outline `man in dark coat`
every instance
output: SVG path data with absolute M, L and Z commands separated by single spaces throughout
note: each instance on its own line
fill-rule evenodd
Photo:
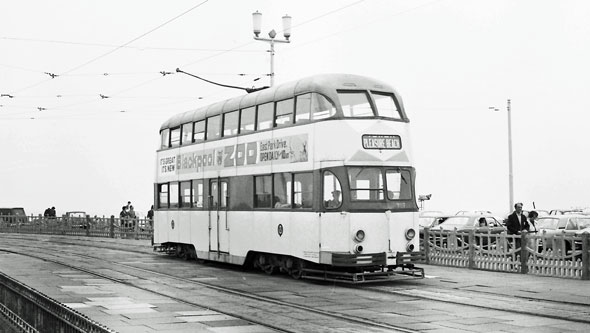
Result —
M 515 211 L 508 216 L 508 220 L 506 224 L 507 230 L 508 235 L 520 235 L 523 230 L 527 232 L 530 228 L 527 218 L 522 212 L 523 204 L 521 203 L 517 203 L 514 205 Z M 520 248 L 521 242 L 521 238 L 515 238 L 515 248 Z
M 520 235 L 522 230 L 528 231 L 530 227 L 526 216 L 522 213 L 523 203 L 517 203 L 514 205 L 515 211 L 508 216 L 508 220 L 506 224 L 508 234 L 515 235 Z

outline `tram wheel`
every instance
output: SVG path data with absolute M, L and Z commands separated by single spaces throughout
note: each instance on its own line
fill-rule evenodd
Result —
M 272 263 L 271 259 L 269 256 L 263 255 L 259 255 L 258 258 L 257 262 L 256 262 L 258 267 L 264 272 L 269 275 L 271 275 L 275 272 L 276 268 Z
M 289 270 L 289 273 L 291 277 L 297 280 L 300 279 L 303 275 L 303 271 L 304 265 L 302 261 L 298 259 L 296 259 L 292 261 L 291 266 Z

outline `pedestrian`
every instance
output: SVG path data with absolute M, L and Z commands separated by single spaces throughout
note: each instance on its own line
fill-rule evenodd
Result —
M 120 223 L 119 224 L 121 229 L 126 228 L 127 226 L 127 221 L 128 217 L 127 206 L 122 206 L 122 210 L 119 215 L 120 219 Z
M 487 222 L 485 217 L 480 217 L 478 221 L 478 223 L 479 227 L 488 227 Z
M 528 213 L 528 223 L 529 227 L 526 231 L 533 234 L 535 234 L 538 232 L 537 226 L 535 221 L 538 217 L 538 213 L 537 212 L 533 210 Z M 532 235 L 531 235 L 527 237 L 527 247 L 533 250 L 534 251 L 538 251 L 538 248 L 536 235 Z
M 154 211 L 153 209 L 154 207 L 152 204 L 151 207 L 149 211 L 147 213 L 147 218 L 150 222 L 150 226 L 152 226 L 153 223 Z
M 44 212 L 44 218 L 49 218 L 51 215 L 51 208 L 47 208 Z
M 56 210 L 54 206 L 52 206 L 49 213 L 50 213 L 49 216 L 52 219 L 56 219 Z
M 135 227 L 136 221 L 135 221 L 137 217 L 133 206 L 131 205 L 130 204 L 128 213 L 129 223 L 129 227 L 133 230 Z
M 522 231 L 527 231 L 531 227 L 527 221 L 527 217 L 522 213 L 523 205 L 522 203 L 518 203 L 514 204 L 515 210 L 513 213 L 508 216 L 508 220 L 506 224 L 507 230 L 508 235 L 516 235 L 520 236 Z M 521 238 L 516 236 L 515 241 L 515 248 L 520 248 L 521 242 Z

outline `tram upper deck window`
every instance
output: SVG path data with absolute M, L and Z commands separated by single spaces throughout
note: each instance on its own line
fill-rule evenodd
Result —
M 255 113 L 256 109 L 254 105 L 253 107 L 246 108 L 241 110 L 240 128 L 239 132 L 242 134 L 253 132 L 255 131 Z
M 170 136 L 170 147 L 175 147 L 180 145 L 181 131 L 181 127 L 178 127 L 171 129 Z
M 238 130 L 239 112 L 237 111 L 232 111 L 234 112 L 225 113 L 223 116 L 224 120 L 223 121 L 223 135 L 224 137 L 238 134 Z
M 298 123 L 310 122 L 312 120 L 319 120 L 331 117 L 335 114 L 335 106 L 325 97 L 317 93 L 307 93 L 296 97 L 296 109 L 295 122 Z
M 368 167 L 353 167 L 348 170 L 351 198 L 353 200 L 366 201 L 364 200 L 373 201 L 377 201 L 384 200 L 384 188 L 382 171 L 380 168 Z
M 411 176 L 410 171 L 406 170 L 387 170 L 386 173 L 387 193 L 388 199 L 393 200 L 408 200 L 412 198 L 411 181 Z
M 205 120 L 201 120 L 194 123 L 193 134 L 194 132 L 194 142 L 201 142 L 205 140 L 205 131 L 206 127 L 205 124 L 206 124 Z
M 207 118 L 207 131 L 206 140 L 213 140 L 221 137 L 221 115 L 216 115 L 218 116 L 214 116 Z
M 382 93 L 378 92 L 372 92 L 373 100 L 374 98 L 376 109 L 377 107 L 377 112 L 379 116 L 397 119 L 402 119 L 401 114 L 395 102 L 393 94 Z
M 273 124 L 274 103 L 270 102 L 272 103 L 267 103 L 259 105 L 258 108 L 257 122 L 257 126 L 256 130 L 262 130 L 272 128 Z
M 293 123 L 294 99 L 291 98 L 286 100 L 280 101 L 276 103 L 276 107 L 275 126 L 278 127 L 289 125 Z
M 370 117 L 375 115 L 371 107 L 368 94 L 366 92 L 352 91 L 338 91 L 339 100 L 345 117 Z
M 161 144 L 160 148 L 163 149 L 168 148 L 169 146 L 169 129 L 165 129 L 161 131 Z
M 192 139 L 193 131 L 192 127 L 193 125 L 192 123 L 182 124 L 182 132 L 181 141 L 181 145 L 187 145 L 192 143 Z

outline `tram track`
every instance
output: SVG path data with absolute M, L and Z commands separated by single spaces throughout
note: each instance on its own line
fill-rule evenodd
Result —
M 459 305 L 487 310 L 494 310 L 533 316 L 535 317 L 557 319 L 589 324 L 588 315 L 590 309 L 589 305 L 574 302 L 547 300 L 541 300 L 537 298 L 498 294 L 490 292 L 474 290 L 460 290 L 456 288 L 444 289 L 429 287 L 409 288 L 382 284 L 384 285 L 358 287 L 345 285 L 341 287 L 357 290 L 361 289 L 369 293 L 387 294 L 396 296 L 416 298 L 436 302 Z M 354 318 L 347 314 L 340 313 L 307 307 L 296 304 L 225 287 L 201 281 L 196 281 L 166 274 L 117 262 L 109 261 L 99 257 L 77 254 L 76 255 L 94 260 L 100 260 L 127 269 L 137 270 L 149 274 L 162 274 L 168 278 L 173 278 L 184 283 L 192 283 L 198 286 L 209 288 L 221 292 L 260 301 L 267 302 L 282 306 L 294 307 L 300 310 L 328 316 L 364 325 L 407 332 L 414 332 L 391 324 L 378 323 L 361 317 Z M 107 247 L 112 250 L 126 251 L 127 250 L 111 246 Z M 81 245 L 74 242 L 61 242 L 65 245 Z M 149 254 L 145 251 L 135 251 L 139 253 Z M 98 248 L 105 248 L 100 246 L 92 245 Z
M 146 279 L 145 274 L 151 274 L 163 278 L 203 287 L 236 297 L 245 298 L 252 302 L 270 303 L 274 306 L 287 308 L 288 312 L 297 311 L 302 312 L 302 318 L 306 317 L 304 313 L 310 313 L 321 316 L 346 322 L 352 325 L 359 325 L 359 332 L 365 332 L 370 327 L 372 332 L 419 332 L 417 331 L 389 324 L 372 321 L 364 318 L 354 317 L 347 315 L 283 301 L 273 298 L 254 294 L 205 282 L 197 281 L 151 270 L 137 267 L 93 256 L 76 253 L 67 252 L 63 250 L 53 250 L 56 252 L 64 253 L 70 256 L 74 255 L 83 258 L 101 261 L 110 265 L 114 265 L 129 270 L 141 271 L 142 275 L 133 277 Z M 284 325 L 275 325 L 271 324 L 267 321 L 261 321 L 249 316 L 228 312 L 215 306 L 199 304 L 186 299 L 177 297 L 145 287 L 140 286 L 127 280 L 120 279 L 82 267 L 78 265 L 72 265 L 62 260 L 53 259 L 51 255 L 38 255 L 12 250 L 0 248 L 0 251 L 26 256 L 51 262 L 91 275 L 121 284 L 130 285 L 138 289 L 150 292 L 186 304 L 212 310 L 282 332 L 293 333 L 301 331 L 287 329 Z M 37 247 L 29 245 L 24 245 L 28 248 L 48 250 L 46 247 Z M 81 245 L 77 244 L 68 243 L 68 245 Z M 125 271 L 124 274 L 132 275 Z

